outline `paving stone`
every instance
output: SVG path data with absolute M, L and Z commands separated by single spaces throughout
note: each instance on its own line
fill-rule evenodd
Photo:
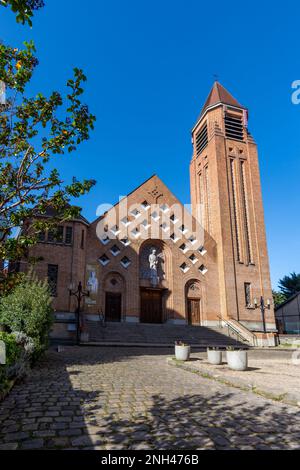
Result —
M 9 443 L 5 444 L 1 444 L 0 447 L 0 451 L 9 450 L 16 450 L 18 447 L 18 443 Z
M 33 439 L 31 440 L 27 440 L 25 441 L 21 444 L 21 448 L 25 450 L 30 450 L 39 449 L 43 448 L 44 444 L 44 443 L 43 439 Z
M 300 414 L 297 408 L 268 400 L 249 392 L 244 392 L 171 366 L 166 363 L 166 350 L 156 350 L 128 348 L 88 348 L 66 347 L 64 353 L 59 355 L 51 349 L 38 366 L 32 370 L 30 377 L 12 390 L 9 396 L 0 405 L 0 439 L 4 442 L 0 447 L 30 449 L 105 449 L 109 450 L 124 449 L 248 449 L 298 449 L 300 445 Z

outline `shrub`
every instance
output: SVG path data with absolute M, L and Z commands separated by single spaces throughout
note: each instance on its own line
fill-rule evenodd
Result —
M 22 347 L 16 343 L 17 341 L 14 335 L 2 332 L 0 332 L 0 340 L 4 342 L 6 346 L 6 365 L 0 365 L 0 399 L 2 394 L 2 393 L 6 391 L 9 387 L 10 379 L 16 376 L 13 370 L 14 367 L 20 359 L 22 352 Z
M 48 285 L 46 281 L 39 281 L 29 275 L 18 284 L 12 292 L 0 300 L 0 323 L 11 330 L 24 333 L 32 339 L 34 343 L 34 349 L 33 360 L 37 359 L 44 351 L 48 345 L 48 338 L 52 320 L 51 294 Z
M 6 366 L 10 366 L 14 364 L 18 359 L 19 358 L 21 353 L 21 349 L 20 345 L 17 344 L 17 341 L 14 335 L 3 332 L 0 332 L 0 340 L 4 342 L 6 346 Z

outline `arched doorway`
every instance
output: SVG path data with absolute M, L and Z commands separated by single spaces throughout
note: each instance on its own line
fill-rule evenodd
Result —
M 109 273 L 104 282 L 104 291 L 105 299 L 104 297 L 105 307 L 105 320 L 108 322 L 120 322 L 124 314 L 125 290 L 125 282 L 122 276 L 118 273 L 111 272 L 113 273 Z
M 201 325 L 201 283 L 197 280 L 190 280 L 186 285 L 185 289 L 186 307 L 186 317 L 188 325 Z

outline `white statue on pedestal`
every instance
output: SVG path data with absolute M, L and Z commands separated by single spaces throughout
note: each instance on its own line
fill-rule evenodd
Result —
M 159 281 L 157 270 L 158 266 L 158 259 L 157 252 L 155 248 L 152 248 L 149 256 L 150 276 L 151 283 L 154 285 L 157 285 Z
M 90 274 L 90 276 L 87 282 L 87 286 L 91 294 L 97 294 L 98 288 L 98 282 L 95 271 L 91 271 Z

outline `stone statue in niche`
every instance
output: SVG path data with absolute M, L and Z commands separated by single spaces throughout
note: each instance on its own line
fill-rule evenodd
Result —
M 150 276 L 151 283 L 152 285 L 156 285 L 159 283 L 159 279 L 157 270 L 158 266 L 158 259 L 157 252 L 155 248 L 152 248 L 149 256 Z
M 98 282 L 95 271 L 90 271 L 90 276 L 87 282 L 87 286 L 91 294 L 97 294 L 98 288 Z
M 148 246 L 143 249 L 140 255 L 140 279 L 149 279 L 153 286 L 157 286 L 161 280 L 165 279 L 164 265 L 165 259 L 164 253 L 159 251 L 155 246 L 150 247 Z

